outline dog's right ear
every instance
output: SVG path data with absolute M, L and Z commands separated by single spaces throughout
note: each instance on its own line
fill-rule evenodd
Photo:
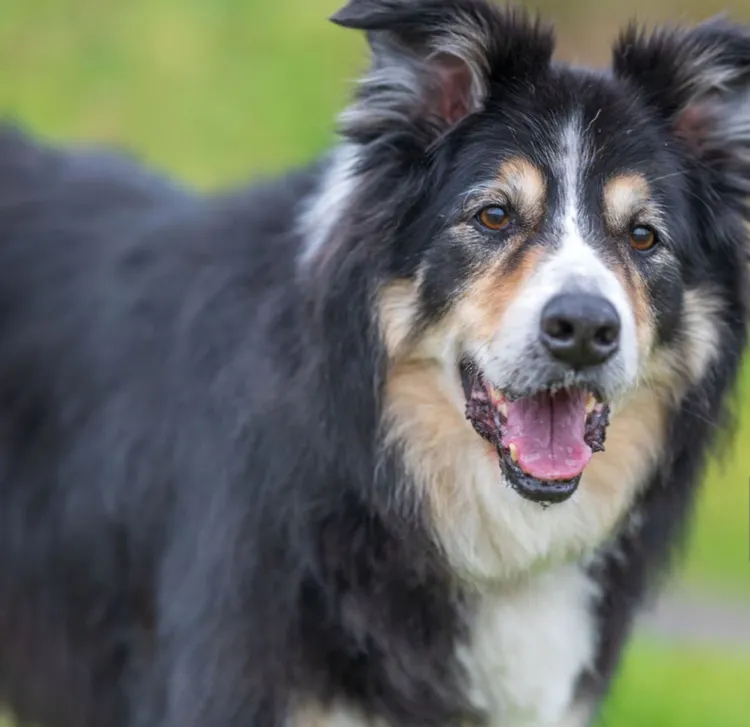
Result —
M 365 142 L 390 134 L 410 134 L 425 146 L 470 114 L 482 109 L 493 81 L 528 82 L 548 68 L 554 48 L 553 32 L 522 11 L 501 10 L 485 0 L 351 0 L 348 4 L 331 17 L 332 21 L 341 26 L 366 31 L 373 57 L 372 72 L 363 80 L 355 102 L 342 117 L 342 133 L 354 141 Z

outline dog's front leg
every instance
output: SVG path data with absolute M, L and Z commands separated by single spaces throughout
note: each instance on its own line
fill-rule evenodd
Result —
M 250 593 L 252 587 L 246 575 L 248 562 L 240 558 L 241 544 L 231 543 L 226 531 L 206 537 L 200 532 L 185 532 L 168 551 L 159 574 L 155 605 L 156 619 L 152 656 L 146 660 L 137 676 L 137 687 L 132 697 L 131 727 L 282 727 L 285 721 L 275 697 L 278 684 L 274 685 L 273 665 L 261 655 L 268 653 L 267 632 L 260 623 Z

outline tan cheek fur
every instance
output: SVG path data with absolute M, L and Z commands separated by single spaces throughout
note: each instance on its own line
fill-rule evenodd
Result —
M 545 251 L 540 247 L 532 247 L 508 271 L 508 258 L 516 256 L 524 240 L 519 237 L 508 242 L 503 251 L 489 267 L 470 279 L 463 294 L 451 314 L 423 335 L 433 340 L 441 338 L 453 341 L 461 335 L 468 335 L 475 340 L 490 339 L 505 311 L 542 259 Z M 418 307 L 418 296 L 421 275 L 417 275 L 415 280 L 397 279 L 382 287 L 378 297 L 378 314 L 381 336 L 390 359 L 407 358 L 411 355 L 409 351 L 418 343 L 421 350 L 415 351 L 417 358 L 430 358 L 424 354 L 429 347 L 434 352 L 434 346 L 427 346 L 424 338 L 417 343 L 414 339 L 414 328 Z
M 650 355 L 655 340 L 656 328 L 649 297 L 645 282 L 633 265 L 626 275 L 622 268 L 615 266 L 614 271 L 627 294 L 631 304 L 635 320 L 639 354 L 643 361 Z
M 409 280 L 394 280 L 381 289 L 378 299 L 378 316 L 382 340 L 389 358 L 395 358 L 404 349 L 413 333 L 414 322 L 417 313 L 418 293 L 418 282 Z
M 498 323 L 523 286 L 541 262 L 546 252 L 542 246 L 530 247 L 509 271 L 508 266 L 508 258 L 518 254 L 518 247 L 523 244 L 523 240 L 514 240 L 501 258 L 480 275 L 471 280 L 460 301 L 457 302 L 453 316 L 464 333 L 474 340 L 491 340 L 496 334 Z

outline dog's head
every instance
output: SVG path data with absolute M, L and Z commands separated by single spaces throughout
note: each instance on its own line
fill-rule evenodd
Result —
M 708 374 L 712 361 L 726 345 L 722 325 L 736 317 L 744 279 L 743 217 L 750 188 L 750 33 L 721 22 L 648 36 L 628 29 L 616 44 L 612 69 L 596 73 L 552 64 L 553 36 L 549 29 L 520 12 L 504 11 L 483 0 L 353 0 L 333 18 L 340 25 L 367 31 L 374 61 L 341 125 L 345 141 L 331 167 L 326 187 L 306 217 L 312 240 L 306 254 L 313 263 L 362 256 L 377 274 L 378 320 L 388 358 L 391 426 L 402 440 L 424 439 L 415 468 L 428 468 L 430 459 L 467 461 L 462 446 L 492 459 L 496 480 L 511 484 L 516 497 L 547 503 L 568 501 L 610 437 L 631 436 L 638 419 L 630 412 L 629 434 L 615 423 L 640 391 L 665 408 L 642 426 L 664 427 L 664 412 Z M 640 455 L 647 460 L 653 446 L 646 440 Z M 657 430 L 646 436 L 661 442 Z

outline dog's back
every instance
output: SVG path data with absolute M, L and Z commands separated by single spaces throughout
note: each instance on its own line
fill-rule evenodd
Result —
M 200 197 L 112 152 L 87 149 L 65 151 L 43 146 L 11 127 L 0 130 L 0 698 L 8 699 L 21 716 L 37 723 L 75 727 L 128 724 L 126 686 L 134 656 L 152 629 L 150 581 L 160 542 L 167 537 L 175 488 L 205 487 L 206 501 L 215 480 L 214 464 L 228 457 L 222 427 L 234 413 L 218 412 L 209 401 L 223 370 L 246 365 L 250 382 L 267 372 L 264 387 L 274 382 L 263 352 L 272 337 L 263 334 L 269 301 L 291 274 L 289 247 L 297 244 L 284 211 L 311 182 L 308 172 L 226 197 Z M 227 402 L 235 380 L 226 375 Z M 261 389 L 242 393 L 258 401 Z
M 156 251 L 136 242 L 165 215 L 190 202 L 188 195 L 115 155 L 94 151 L 62 152 L 39 145 L 12 127 L 0 131 L 0 463 L 0 691 L 24 717 L 43 723 L 53 720 L 64 725 L 112 724 L 125 706 L 112 684 L 124 667 L 138 593 L 130 594 L 131 566 L 116 501 L 124 495 L 123 488 L 139 488 L 138 456 L 126 483 L 122 457 L 155 444 L 154 432 L 133 432 L 133 409 L 143 410 L 146 387 L 153 389 L 152 405 L 158 406 L 159 387 L 150 387 L 149 366 L 159 360 L 158 303 L 152 299 L 150 309 L 138 310 L 141 286 L 137 272 Z M 121 407 L 120 432 L 113 432 L 104 407 Z

